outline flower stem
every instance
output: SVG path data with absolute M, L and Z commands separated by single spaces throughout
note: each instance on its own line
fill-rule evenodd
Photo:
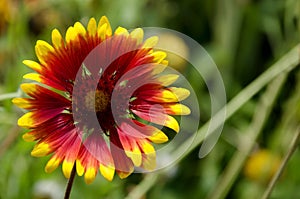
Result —
M 76 165 L 75 163 L 72 169 L 70 177 L 68 181 L 65 193 L 64 199 L 69 199 L 70 197 L 70 195 L 73 184 L 75 178 L 76 170 Z
M 296 133 L 291 143 L 290 147 L 281 164 L 279 169 L 278 169 L 276 173 L 273 177 L 263 195 L 261 199 L 266 199 L 270 196 L 275 185 L 282 173 L 292 155 L 297 148 L 299 142 L 300 136 L 300 129 L 298 128 Z
M 0 101 L 1 101 L 14 98 L 17 97 L 21 96 L 20 95 L 20 92 L 18 91 L 16 92 L 10 93 L 0 94 Z
M 276 77 L 285 72 L 287 73 L 296 67 L 299 63 L 299 53 L 300 43 L 288 52 L 275 63 L 266 71 L 245 88 L 230 101 L 224 108 L 226 110 L 226 114 L 225 121 L 227 120 L 243 106 L 247 102 L 257 93 Z M 206 133 L 209 129 L 209 121 L 198 130 L 195 138 L 192 137 L 187 140 L 179 147 L 173 152 L 174 157 L 178 157 L 178 153 L 182 154 L 183 149 L 186 152 L 175 161 L 177 162 L 181 160 L 202 143 L 205 138 Z M 139 193 L 145 193 L 152 187 L 148 185 L 147 189 L 140 184 L 144 184 L 145 179 L 131 191 L 130 196 L 135 196 L 129 199 L 135 199 L 140 197 Z M 222 119 L 215 123 L 215 127 L 210 129 L 210 132 L 212 132 L 221 125 L 224 120 Z M 221 114 L 217 114 L 213 116 L 214 119 L 219 118 Z M 158 175 L 155 179 L 159 179 L 159 174 L 155 174 Z M 156 180 L 152 183 L 154 186 Z M 219 112 L 223 113 L 223 109 Z M 139 190 L 142 189 L 142 191 Z
M 222 175 L 219 179 L 217 184 L 214 188 L 209 194 L 207 198 L 212 199 L 220 199 L 225 198 L 239 174 L 242 169 L 245 162 L 247 158 L 255 144 L 257 138 L 261 133 L 265 123 L 269 117 L 278 95 L 280 92 L 282 87 L 286 80 L 287 74 L 283 73 L 283 74 L 279 76 L 269 84 L 266 91 L 261 97 L 259 101 L 255 112 L 253 116 L 252 122 L 245 133 L 246 135 L 242 141 L 241 139 L 241 145 L 239 149 L 233 156 L 231 160 Z

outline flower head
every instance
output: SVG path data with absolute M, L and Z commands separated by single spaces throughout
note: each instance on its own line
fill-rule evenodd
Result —
M 113 32 L 106 17 L 102 17 L 97 25 L 95 18 L 90 19 L 86 28 L 78 22 L 68 29 L 64 40 L 59 31 L 55 29 L 52 32 L 52 45 L 44 41 L 37 41 L 35 49 L 38 61 L 25 60 L 24 64 L 37 72 L 24 75 L 25 79 L 35 80 L 35 83 L 22 83 L 21 88 L 28 96 L 24 98 L 17 98 L 13 99 L 14 104 L 29 111 L 18 120 L 18 125 L 30 130 L 22 136 L 27 141 L 38 141 L 30 154 L 37 157 L 52 155 L 45 168 L 46 172 L 51 172 L 61 164 L 64 175 L 69 178 L 74 164 L 78 175 L 84 175 L 85 181 L 90 184 L 94 179 L 98 171 L 108 180 L 112 180 L 115 172 L 123 179 L 133 172 L 134 166 L 149 170 L 156 169 L 156 151 L 151 143 L 164 143 L 169 139 L 159 127 L 165 126 L 179 133 L 179 125 L 177 121 L 172 115 L 185 115 L 190 113 L 189 108 L 179 102 L 189 96 L 189 91 L 183 88 L 169 86 L 179 77 L 174 74 L 162 74 L 168 63 L 165 59 L 167 53 L 153 49 L 158 37 L 150 37 L 144 41 L 143 30 L 138 28 L 130 32 L 120 26 Z

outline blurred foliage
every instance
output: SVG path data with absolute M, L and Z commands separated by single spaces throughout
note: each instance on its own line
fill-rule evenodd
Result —
M 21 63 L 25 59 L 36 59 L 34 52 L 35 41 L 39 39 L 50 41 L 51 29 L 58 28 L 63 34 L 69 26 L 80 20 L 84 25 L 91 16 L 97 19 L 106 14 L 115 29 L 119 24 L 129 29 L 137 27 L 161 27 L 173 29 L 189 36 L 199 42 L 207 50 L 220 70 L 225 84 L 228 101 L 300 41 L 300 0 L 251 0 L 162 0 L 158 1 L 144 0 L 85 0 L 0 0 L 0 140 L 0 199 L 29 198 L 62 198 L 66 181 L 59 168 L 51 174 L 46 174 L 43 169 L 48 158 L 32 158 L 30 152 L 34 143 L 27 143 L 22 140 L 21 136 L 24 131 L 16 126 L 16 122 L 22 111 L 14 107 L 11 102 L 11 97 L 19 94 L 18 89 L 24 74 L 30 70 Z M 172 167 L 171 172 L 161 176 L 157 183 L 147 193 L 143 198 L 147 199 L 156 198 L 170 199 L 177 198 L 203 198 L 214 189 L 220 176 L 236 151 L 240 150 L 240 141 L 251 121 L 257 102 L 263 91 L 253 98 L 226 123 L 221 137 L 211 153 L 203 159 L 198 158 L 198 148 L 182 160 L 179 164 Z M 299 126 L 300 114 L 300 72 L 297 68 L 290 72 L 253 151 L 254 155 L 261 150 L 265 151 L 268 157 L 275 157 L 277 162 L 285 154 L 294 133 Z M 87 186 L 81 177 L 76 178 L 71 198 L 123 198 L 144 178 L 144 174 L 134 174 L 122 181 L 116 177 L 113 182 L 108 182 L 99 175 L 93 184 Z M 245 166 L 245 173 L 240 172 L 226 198 L 259 198 L 265 189 L 271 174 L 260 175 L 268 179 L 257 179 L 257 175 L 265 168 L 278 163 L 273 163 L 271 158 L 251 158 Z M 300 198 L 299 186 L 300 181 L 300 151 L 296 151 L 275 188 L 271 198 Z M 202 124 L 208 120 L 210 115 L 210 102 L 206 87 L 187 66 L 182 68 L 199 97 Z M 177 40 L 180 49 L 184 49 L 184 44 Z M 170 38 L 170 43 L 176 44 L 176 39 Z

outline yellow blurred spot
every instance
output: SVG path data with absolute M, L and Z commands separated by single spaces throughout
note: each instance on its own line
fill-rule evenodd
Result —
M 31 152 L 31 155 L 35 157 L 42 157 L 48 155 L 50 151 L 50 149 L 49 145 L 43 142 L 36 144 Z
M 110 181 L 112 181 L 114 176 L 115 170 L 114 166 L 106 166 L 102 164 L 101 163 L 99 168 L 100 172 L 104 177 L 105 178 Z
M 265 182 L 269 181 L 276 172 L 280 165 L 280 158 L 270 151 L 266 150 L 259 150 L 250 156 L 248 160 L 246 162 L 244 169 L 244 174 L 249 178 L 255 181 Z

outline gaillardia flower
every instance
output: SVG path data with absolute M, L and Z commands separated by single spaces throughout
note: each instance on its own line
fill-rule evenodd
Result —
M 52 30 L 52 45 L 44 41 L 38 40 L 35 49 L 38 61 L 25 60 L 24 64 L 37 72 L 26 74 L 23 78 L 36 81 L 32 83 L 22 83 L 21 88 L 28 97 L 13 99 L 13 103 L 22 108 L 28 110 L 18 121 L 18 125 L 30 130 L 22 136 L 27 141 L 33 141 L 37 142 L 31 154 L 37 157 L 52 155 L 45 168 L 45 172 L 51 172 L 62 163 L 62 170 L 66 178 L 70 178 L 73 166 L 79 176 L 84 175 L 85 183 L 90 183 L 94 180 L 99 169 L 101 174 L 108 180 L 112 180 L 115 172 L 121 178 L 125 178 L 132 173 L 135 167 L 139 167 L 145 170 L 154 170 L 156 166 L 156 151 L 151 143 L 163 143 L 168 141 L 168 137 L 160 129 L 164 126 L 179 133 L 179 125 L 177 121 L 172 115 L 186 115 L 190 113 L 189 108 L 179 102 L 190 95 L 187 89 L 169 86 L 178 79 L 178 75 L 163 73 L 168 63 L 165 59 L 167 53 L 153 49 L 158 39 L 155 35 L 144 40 L 144 34 L 142 29 L 138 28 L 130 32 L 122 27 L 117 28 L 113 34 L 108 20 L 104 15 L 97 24 L 94 18 L 90 19 L 86 29 L 81 23 L 77 22 L 66 31 L 65 40 L 57 29 Z

